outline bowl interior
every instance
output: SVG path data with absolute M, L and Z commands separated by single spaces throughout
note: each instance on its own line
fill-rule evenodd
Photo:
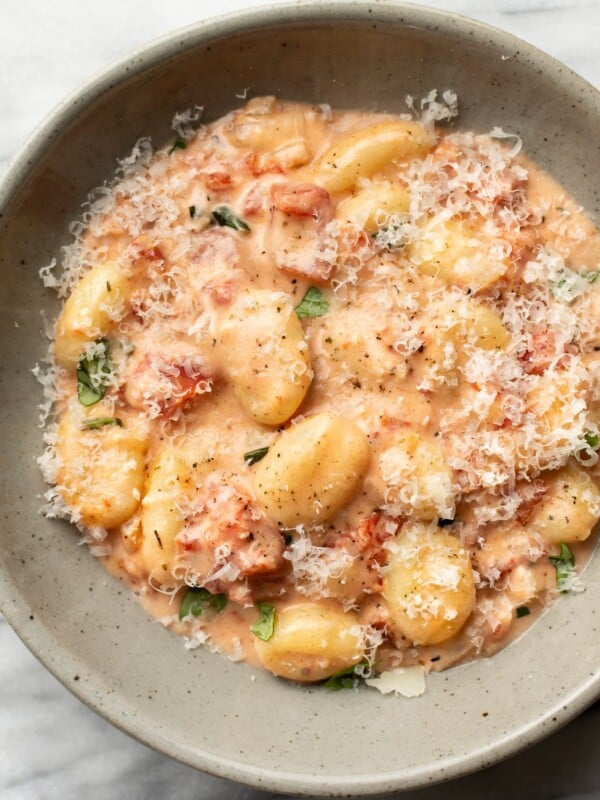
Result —
M 586 593 L 562 599 L 524 637 L 496 656 L 429 678 L 427 694 L 418 699 L 386 698 L 371 690 L 333 693 L 318 687 L 300 688 L 202 651 L 186 651 L 180 640 L 149 619 L 130 593 L 77 544 L 77 535 L 68 525 L 38 516 L 44 486 L 34 459 L 44 449 L 37 416 L 41 392 L 30 370 L 45 352 L 44 323 L 56 313 L 57 301 L 38 281 L 38 272 L 69 240 L 68 226 L 89 191 L 113 174 L 117 157 L 127 156 L 138 137 L 149 136 L 159 145 L 171 138 L 170 120 L 175 111 L 202 104 L 206 119 L 214 119 L 242 102 L 238 96 L 267 94 L 336 106 L 404 112 L 406 93 L 418 98 L 433 89 L 454 88 L 460 96 L 460 126 L 487 132 L 496 125 L 521 136 L 526 150 L 563 182 L 594 217 L 600 218 L 600 199 L 593 178 L 600 166 L 600 110 L 598 93 L 563 67 L 512 37 L 473 22 L 417 7 L 318 4 L 243 14 L 176 34 L 141 52 L 88 85 L 47 119 L 9 171 L 0 190 L 1 333 L 3 345 L 0 431 L 5 444 L 1 457 L 0 499 L 4 520 L 0 534 L 0 598 L 5 614 L 28 645 L 69 688 L 127 732 L 191 765 L 267 788 L 311 794 L 378 792 L 427 783 L 483 766 L 544 735 L 594 699 L 600 683 L 598 660 L 588 642 L 595 641 L 600 603 L 600 565 L 596 557 L 585 572 Z

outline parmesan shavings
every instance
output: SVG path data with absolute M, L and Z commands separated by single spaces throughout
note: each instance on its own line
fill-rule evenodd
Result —
M 335 593 L 333 584 L 328 587 L 328 583 L 338 580 L 351 565 L 354 558 L 346 551 L 342 549 L 316 546 L 311 540 L 300 525 L 296 530 L 298 534 L 285 552 L 284 557 L 290 562 L 297 590 L 308 597 L 328 597 Z
M 203 106 L 194 105 L 194 107 L 180 112 L 176 112 L 172 120 L 171 127 L 178 135 L 182 139 L 187 141 L 193 137 L 200 122 L 204 110 Z
M 409 667 L 401 667 L 381 673 L 378 676 L 364 679 L 367 685 L 376 689 L 383 694 L 391 694 L 400 695 L 409 698 L 420 696 L 426 691 L 425 670 L 420 666 L 411 666 Z
M 423 124 L 432 126 L 435 122 L 449 121 L 458 116 L 459 113 L 457 93 L 453 90 L 447 89 L 442 92 L 440 100 L 438 97 L 438 89 L 432 89 L 429 93 L 422 98 L 419 103 L 420 112 L 416 109 L 414 99 L 409 93 L 405 98 L 406 105 L 415 113 Z
M 508 153 L 508 157 L 511 158 L 515 157 L 522 149 L 522 139 L 516 134 L 506 132 L 500 127 L 496 126 L 491 130 L 489 135 L 493 138 L 500 139 L 515 139 L 515 143 Z

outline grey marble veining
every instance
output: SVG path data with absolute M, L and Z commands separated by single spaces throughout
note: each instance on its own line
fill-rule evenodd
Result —
M 0 616 L 0 800 L 151 800 L 266 799 L 274 796 L 202 774 L 151 751 L 108 724 L 73 697 L 31 655 Z M 45 0 L 0 1 L 0 169 L 45 113 L 86 78 L 147 40 L 199 19 L 253 5 L 252 0 L 179 0 L 175 4 L 157 0 L 105 0 L 101 3 L 72 0 L 50 3 Z M 600 798 L 600 708 L 596 707 L 544 742 L 500 765 L 443 786 L 406 793 L 405 800 L 508 800 L 524 798 L 535 800 Z M 600 88 L 600 0 L 437 0 L 436 7 L 455 11 L 508 30 L 555 56 Z

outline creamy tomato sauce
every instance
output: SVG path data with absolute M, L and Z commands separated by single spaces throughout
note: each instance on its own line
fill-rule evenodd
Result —
M 194 646 L 200 644 L 295 681 L 320 681 L 345 672 L 348 680 L 402 666 L 439 670 L 464 659 L 494 652 L 528 624 L 558 593 L 582 589 L 578 573 L 589 553 L 600 506 L 597 484 L 600 334 L 600 237 L 595 227 L 560 186 L 520 152 L 520 142 L 498 130 L 483 136 L 423 120 L 255 98 L 223 118 L 196 129 L 180 114 L 177 140 L 157 153 L 142 139 L 111 185 L 95 198 L 64 257 L 60 279 L 47 267 L 42 276 L 67 299 L 56 325 L 47 387 L 55 415 L 42 465 L 50 484 L 48 513 L 69 517 L 83 532 L 92 552 L 138 593 L 148 611 Z M 436 103 L 440 119 L 454 112 Z

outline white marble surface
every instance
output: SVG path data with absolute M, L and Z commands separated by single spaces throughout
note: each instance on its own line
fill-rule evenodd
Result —
M 202 774 L 155 753 L 110 726 L 69 694 L 31 655 L 0 616 L 0 800 L 151 800 L 184 800 L 266 798 L 271 796 Z M 83 0 L 20 0 L 16 3 L 0 0 L 0 169 L 46 112 L 83 80 L 147 40 L 206 17 L 254 5 L 252 0 L 104 0 L 100 3 Z M 439 787 L 405 794 L 406 800 L 475 800 L 534 800 L 600 798 L 600 708 L 594 708 L 548 740 L 502 764 L 478 774 Z M 433 0 L 428 4 L 462 13 L 516 33 L 564 62 L 600 88 L 600 0 Z

